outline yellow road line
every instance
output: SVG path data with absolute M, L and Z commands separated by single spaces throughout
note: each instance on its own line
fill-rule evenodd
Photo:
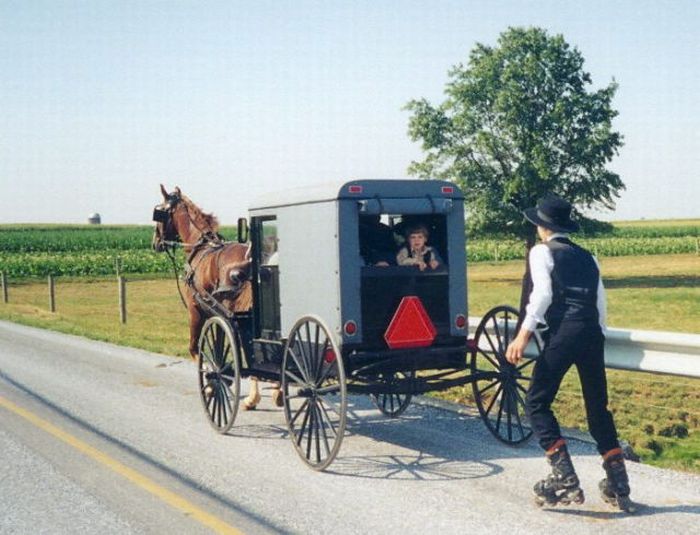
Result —
M 132 482 L 138 486 L 154 495 L 169 505 L 179 510 L 189 517 L 212 529 L 215 533 L 242 535 L 242 532 L 214 516 L 201 509 L 187 500 L 140 474 L 133 469 L 125 465 L 25 409 L 0 396 L 0 406 L 20 416 L 37 427 L 43 430 L 76 449 Z

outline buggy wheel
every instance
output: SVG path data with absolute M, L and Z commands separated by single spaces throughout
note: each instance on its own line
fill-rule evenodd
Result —
M 223 434 L 227 432 L 234 423 L 238 408 L 240 396 L 240 357 L 231 326 L 223 319 L 215 316 L 207 320 L 202 330 L 199 341 L 198 375 L 201 401 L 210 423 L 216 431 Z
M 370 398 L 381 413 L 391 418 L 397 418 L 407 409 L 411 402 L 412 398 L 412 394 L 384 393 L 378 394 L 370 394 Z M 414 372 L 396 372 L 388 382 L 389 386 L 397 379 L 413 378 Z
M 335 459 L 343 439 L 346 424 L 347 396 L 344 363 L 338 348 L 327 327 L 320 319 L 314 316 L 304 316 L 294 325 L 285 346 L 283 360 L 281 381 L 284 401 L 284 411 L 290 437 L 298 454 L 312 469 L 323 470 Z
M 507 346 L 515 338 L 519 315 L 517 310 L 509 306 L 498 306 L 489 311 L 482 319 L 475 332 L 473 349 L 470 365 L 471 374 L 475 377 L 486 374 L 485 378 L 473 380 L 472 384 L 474 397 L 480 414 L 487 428 L 499 441 L 513 445 L 526 441 L 533 434 L 525 413 L 525 397 L 530 383 L 534 360 L 526 358 L 517 365 L 509 364 L 505 357 Z M 532 342 L 536 347 L 538 355 L 543 351 L 536 334 Z

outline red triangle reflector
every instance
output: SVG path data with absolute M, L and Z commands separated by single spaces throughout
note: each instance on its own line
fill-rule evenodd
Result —
M 430 346 L 437 334 L 436 330 L 419 298 L 415 296 L 406 296 L 401 301 L 384 335 L 387 345 L 392 349 Z

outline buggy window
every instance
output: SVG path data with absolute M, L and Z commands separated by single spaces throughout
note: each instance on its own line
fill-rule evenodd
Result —
M 397 257 L 408 244 L 406 233 L 412 230 L 423 229 L 426 236 L 425 246 L 433 250 L 443 268 L 447 266 L 447 248 L 446 217 L 441 214 L 414 215 L 410 214 L 376 215 L 368 215 L 360 214 L 359 219 L 359 232 L 360 254 L 362 258 L 363 265 L 368 266 L 381 267 L 398 265 Z
M 275 218 L 261 221 L 261 242 L 260 261 L 261 265 L 266 265 L 275 266 L 279 264 L 278 247 L 277 224 Z

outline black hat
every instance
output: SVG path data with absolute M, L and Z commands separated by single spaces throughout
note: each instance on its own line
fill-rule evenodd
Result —
M 579 229 L 579 225 L 570 219 L 570 216 L 572 207 L 570 203 L 555 195 L 551 194 L 540 199 L 537 203 L 536 208 L 532 208 L 526 209 L 523 213 L 527 220 L 536 225 L 546 228 L 555 232 L 562 232 L 566 233 L 575 232 Z

